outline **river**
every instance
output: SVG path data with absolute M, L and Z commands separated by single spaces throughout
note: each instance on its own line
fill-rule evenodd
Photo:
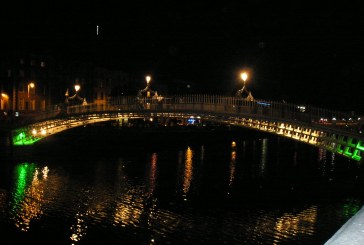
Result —
M 77 128 L 41 141 L 31 147 L 15 149 L 14 156 L 0 158 L 0 244 L 16 244 L 33 242 L 37 244 L 311 244 L 323 244 L 351 217 L 363 206 L 363 167 L 356 162 L 305 144 L 276 136 L 247 130 L 227 128 L 193 130 L 185 129 L 174 130 L 118 129 L 101 125 Z

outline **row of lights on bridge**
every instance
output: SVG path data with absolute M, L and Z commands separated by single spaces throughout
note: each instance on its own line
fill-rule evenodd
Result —
M 41 129 L 40 133 L 42 134 L 40 135 L 46 135 L 46 130 L 45 129 Z M 34 129 L 32 131 L 33 136 L 36 136 L 38 132 L 36 131 L 38 130 Z

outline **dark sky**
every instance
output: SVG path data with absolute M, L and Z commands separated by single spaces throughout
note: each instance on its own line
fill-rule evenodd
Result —
M 2 37 L 5 41 L 7 50 L 20 47 L 45 49 L 60 57 L 71 59 L 90 60 L 102 66 L 123 70 L 136 76 L 153 75 L 153 82 L 167 84 L 171 81 L 190 82 L 211 92 L 231 93 L 241 86 L 238 73 L 243 69 L 250 69 L 249 87 L 257 98 L 279 100 L 283 99 L 297 103 L 308 103 L 333 108 L 362 110 L 361 99 L 364 89 L 363 81 L 364 69 L 364 18 L 358 1 L 342 1 L 338 3 L 331 1 L 288 1 L 236 1 L 114 1 L 110 4 L 105 1 L 52 2 L 37 4 L 33 1 L 18 3 L 2 9 L 1 17 Z M 96 36 L 96 25 L 100 26 L 99 36 Z

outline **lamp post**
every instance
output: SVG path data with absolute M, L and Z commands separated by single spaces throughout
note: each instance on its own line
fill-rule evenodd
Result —
M 1 97 L 0 110 L 5 110 L 7 106 L 9 98 L 9 96 L 7 94 L 3 93 L 1 93 Z
M 243 89 L 245 87 L 246 81 L 248 77 L 248 74 L 246 72 L 242 72 L 241 75 L 241 77 L 243 81 Z
M 149 88 L 149 84 L 151 80 L 151 76 L 147 75 L 149 76 L 146 76 L 147 88 L 147 89 Z M 148 90 L 147 93 L 147 97 L 150 97 L 150 91 Z
M 245 99 L 249 101 L 253 101 L 254 99 L 254 98 L 251 93 L 246 87 L 246 82 L 248 78 L 248 73 L 246 72 L 242 72 L 240 75 L 240 76 L 243 81 L 243 88 L 237 91 L 236 95 L 240 97 L 243 97 L 244 99 L 244 93 L 248 94 L 247 95 Z
M 30 88 L 34 88 L 35 86 L 36 85 L 32 82 L 31 81 L 28 85 L 28 100 L 30 96 Z
M 31 109 L 30 102 L 30 89 L 31 89 L 35 88 L 35 84 L 32 82 L 30 82 L 27 87 L 28 88 L 27 92 L 28 92 L 27 96 L 28 94 L 28 108 L 26 109 Z
M 81 86 L 77 84 L 74 86 L 76 93 L 80 90 Z

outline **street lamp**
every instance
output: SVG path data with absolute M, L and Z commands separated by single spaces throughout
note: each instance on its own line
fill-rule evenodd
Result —
M 35 88 L 35 84 L 32 82 L 30 82 L 27 87 L 28 89 L 27 93 L 28 92 L 27 96 L 28 94 L 28 106 L 27 111 L 28 109 L 32 109 L 32 108 L 30 104 L 30 89 L 31 89 Z
M 76 93 L 80 90 L 81 86 L 76 84 L 74 87 L 76 92 Z
M 30 96 L 30 88 L 34 88 L 35 86 L 36 85 L 32 82 L 29 83 L 27 89 L 28 87 L 28 100 Z
M 253 101 L 254 99 L 254 98 L 251 93 L 246 87 L 246 82 L 248 78 L 248 73 L 246 72 L 242 72 L 240 75 L 240 76 L 243 81 L 243 87 L 242 89 L 238 90 L 236 95 L 240 97 L 243 97 L 245 92 L 245 94 L 247 94 L 246 98 L 244 99 L 247 99 L 249 101 Z
M 151 76 L 147 75 L 149 76 L 146 76 L 146 80 L 148 86 L 151 80 Z
M 1 101 L 0 106 L 0 110 L 5 110 L 5 107 L 6 109 L 8 103 L 9 97 L 7 94 L 3 93 L 1 93 L 1 99 L 0 97 Z
M 149 87 L 149 82 L 150 84 L 151 78 L 152 77 L 148 75 L 147 77 L 146 75 L 147 88 L 150 88 Z M 150 93 L 149 89 L 148 89 L 147 93 L 147 97 L 150 97 Z
M 245 84 L 248 77 L 248 74 L 246 72 L 242 72 L 241 75 L 241 79 L 242 77 L 244 88 L 245 86 Z

